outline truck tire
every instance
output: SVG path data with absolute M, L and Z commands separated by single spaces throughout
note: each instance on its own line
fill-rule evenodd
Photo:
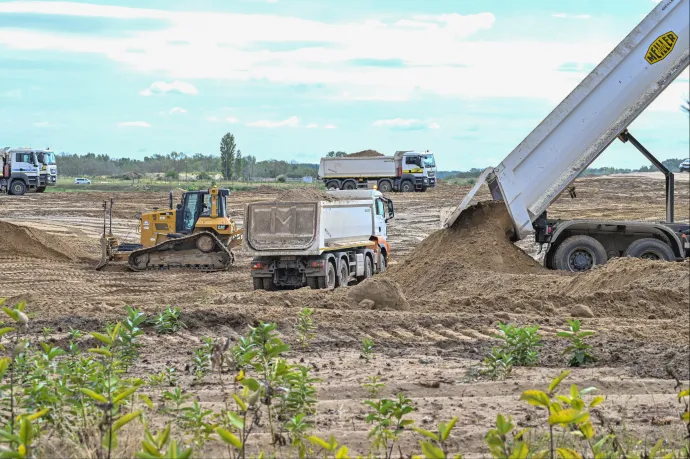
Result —
M 253 277 L 253 289 L 256 290 L 262 290 L 263 288 L 263 282 L 262 278 L 258 277 Z
M 404 192 L 414 192 L 414 185 L 410 180 L 406 180 L 402 182 L 401 187 L 401 191 Z
M 340 188 L 339 182 L 334 180 L 333 180 L 326 183 L 326 189 L 329 190 L 339 190 Z
M 26 184 L 21 180 L 15 180 L 10 184 L 9 193 L 9 194 L 13 195 L 17 195 L 20 196 L 25 194 L 26 190 Z
M 386 257 L 383 252 L 380 252 L 379 257 L 379 273 L 381 273 L 385 272 L 387 265 L 387 261 Z
M 40 187 L 37 187 L 36 191 L 37 193 L 41 193 L 45 191 L 46 187 L 44 186 Z
M 357 279 L 357 283 L 362 282 L 367 279 L 371 277 L 373 274 L 373 263 L 371 257 L 367 256 L 365 256 L 364 271 L 364 275 L 362 276 L 358 276 Z
M 355 190 L 357 187 L 356 183 L 353 181 L 349 180 L 344 183 L 342 187 L 343 190 Z
M 337 287 L 346 287 L 349 283 L 349 268 L 345 260 L 341 260 L 339 274 L 337 280 Z
M 274 291 L 276 290 L 276 286 L 272 277 L 263 277 L 265 278 L 260 278 L 262 279 L 263 289 L 267 291 Z
M 392 183 L 388 180 L 380 180 L 378 184 L 378 190 L 383 193 L 391 192 L 393 187 Z
M 633 241 L 625 252 L 625 256 L 646 259 L 671 261 L 675 261 L 675 255 L 672 249 L 665 243 L 657 239 L 651 238 L 644 238 Z
M 581 272 L 586 271 L 597 265 L 605 264 L 607 260 L 607 254 L 605 249 L 601 243 L 592 237 L 584 235 L 570 236 L 558 246 L 553 258 L 553 262 L 556 269 L 573 272 Z
M 336 272 L 335 267 L 333 263 L 329 261 L 327 265 L 326 271 L 327 275 L 318 277 L 318 287 L 321 289 L 326 289 L 331 290 L 335 288 L 336 280 Z

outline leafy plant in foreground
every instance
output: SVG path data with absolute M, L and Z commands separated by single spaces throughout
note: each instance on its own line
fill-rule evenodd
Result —
M 153 319 L 153 324 L 155 329 L 158 334 L 171 334 L 176 332 L 182 328 L 186 328 L 186 325 L 181 321 L 180 316 L 181 313 L 179 309 L 169 306 L 165 310 L 158 313 Z
M 537 364 L 539 359 L 537 348 L 542 346 L 541 337 L 538 332 L 538 326 L 517 327 L 511 324 L 504 324 L 498 323 L 501 334 L 494 334 L 493 337 L 500 339 L 504 342 L 498 347 L 503 355 L 512 355 L 512 364 L 516 366 L 527 366 Z
M 373 350 L 374 344 L 373 340 L 372 340 L 368 338 L 364 338 L 362 342 L 362 345 L 361 358 L 365 359 L 368 363 L 368 361 L 375 356 Z
M 570 331 L 561 331 L 557 333 L 558 337 L 566 338 L 570 341 L 570 345 L 564 350 L 563 354 L 573 353 L 567 364 L 572 367 L 578 367 L 591 362 L 595 362 L 596 358 L 588 351 L 593 347 L 583 342 L 584 338 L 594 335 L 594 331 L 580 331 L 581 324 L 579 320 L 569 320 L 568 321 Z
M 403 394 L 398 394 L 397 400 L 384 399 L 376 401 L 367 400 L 363 402 L 374 410 L 366 417 L 366 423 L 375 425 L 368 434 L 368 438 L 373 438 L 371 448 L 376 450 L 383 449 L 385 459 L 391 458 L 394 444 L 406 427 L 414 423 L 414 420 L 404 418 L 404 416 L 415 410 L 411 400 Z
M 412 429 L 416 432 L 431 440 L 421 441 L 419 442 L 423 453 L 426 458 L 444 459 L 448 458 L 447 441 L 453 428 L 459 418 L 455 417 L 446 423 L 442 421 L 438 427 L 437 432 L 433 432 L 412 426 Z M 455 459 L 462 459 L 462 454 L 459 453 L 451 457 Z M 413 456 L 413 459 L 422 459 L 422 456 Z
M 512 371 L 513 361 L 513 356 L 509 353 L 504 353 L 501 349 L 494 347 L 489 355 L 483 361 L 485 369 L 481 372 L 493 380 L 500 380 L 507 379 L 510 375 Z

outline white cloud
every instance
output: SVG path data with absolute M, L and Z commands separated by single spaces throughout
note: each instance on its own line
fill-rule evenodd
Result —
M 145 96 L 165 92 L 199 93 L 192 83 L 182 83 L 194 79 L 210 79 L 227 82 L 258 81 L 281 84 L 323 85 L 331 98 L 356 100 L 404 100 L 433 94 L 446 97 L 493 98 L 517 97 L 559 100 L 568 94 L 586 74 L 558 71 L 565 63 L 596 64 L 615 46 L 619 37 L 596 36 L 583 30 L 582 35 L 565 42 L 518 39 L 495 41 L 488 35 L 478 41 L 473 35 L 494 28 L 495 18 L 492 13 L 426 15 L 404 14 L 391 19 L 339 22 L 327 22 L 275 15 L 171 11 L 66 2 L 0 2 L 0 12 L 17 12 L 96 17 L 149 18 L 164 20 L 169 25 L 153 30 L 139 31 L 127 36 L 94 35 L 84 39 L 82 35 L 20 28 L 5 28 L 0 38 L 0 46 L 26 52 L 34 50 L 98 54 L 141 73 L 165 75 L 174 82 L 158 81 L 142 92 Z M 325 45 L 272 50 L 264 44 L 272 42 L 286 44 L 304 42 L 329 43 Z M 373 66 L 356 66 L 356 60 L 374 62 Z M 171 45 L 169 41 L 185 41 L 189 45 L 182 47 Z M 525 65 L 524 56 L 540 56 Z M 399 62 L 405 65 L 386 66 L 386 62 Z M 574 15 L 583 19 L 588 15 Z
M 371 126 L 378 127 L 382 127 L 397 130 L 410 130 L 433 129 L 437 129 L 441 127 L 435 122 L 431 122 L 431 123 L 415 119 L 409 119 L 396 118 L 392 119 L 383 119 L 375 121 Z
M 48 127 L 55 126 L 49 122 L 45 121 L 40 121 L 42 122 L 37 122 L 33 123 L 33 126 L 38 127 Z
M 213 116 L 209 116 L 205 118 L 207 119 L 206 120 L 210 122 L 216 122 L 220 120 L 217 117 Z
M 183 108 L 179 107 L 173 107 L 169 112 L 169 114 L 182 114 L 187 113 L 187 110 Z
M 158 81 L 153 83 L 152 83 L 150 87 L 140 92 L 141 96 L 150 96 L 154 94 L 158 94 L 173 93 L 191 95 L 197 95 L 198 91 L 196 87 L 190 83 L 176 81 L 169 83 L 162 81 Z
M 143 121 L 130 121 L 128 122 L 122 122 L 118 123 L 118 126 L 123 127 L 142 127 L 147 128 L 152 126 L 147 122 Z
M 332 124 L 327 124 L 323 126 L 323 129 L 335 129 L 338 127 Z
M 233 124 L 239 122 L 239 119 L 231 116 L 226 118 L 226 121 Z
M 319 127 L 319 125 L 315 123 L 311 123 L 305 126 L 307 127 L 305 128 L 310 129 L 314 129 Z
M 247 126 L 256 127 L 270 128 L 289 127 L 297 127 L 300 125 L 300 121 L 297 116 L 293 116 L 289 118 L 281 121 L 261 120 L 250 122 L 246 124 Z

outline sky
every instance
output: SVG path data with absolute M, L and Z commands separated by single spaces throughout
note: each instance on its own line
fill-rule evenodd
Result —
M 218 153 L 221 136 L 231 131 L 243 154 L 259 158 L 315 163 L 330 150 L 353 152 L 371 148 L 387 154 L 409 149 L 434 151 L 439 170 L 465 170 L 497 165 L 656 5 L 655 0 L 519 0 L 209 0 L 124 0 L 89 2 L 0 1 L 0 145 L 33 146 L 74 153 L 105 153 L 111 156 L 140 158 L 158 153 Z M 630 127 L 630 131 L 660 159 L 687 157 L 689 148 L 689 117 L 679 107 L 690 92 L 690 80 L 687 68 Z M 638 167 L 648 162 L 631 146 L 615 141 L 592 166 Z

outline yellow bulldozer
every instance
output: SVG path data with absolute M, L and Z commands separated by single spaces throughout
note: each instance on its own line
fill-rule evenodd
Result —
M 110 198 L 110 222 L 108 234 L 106 230 L 107 200 L 103 204 L 103 234 L 101 240 L 102 255 L 95 270 L 100 270 L 109 263 L 126 261 L 131 270 L 136 271 L 167 269 L 187 269 L 210 272 L 225 270 L 235 261 L 231 249 L 241 244 L 242 231 L 227 215 L 226 199 L 230 190 L 213 187 L 207 190 L 188 191 L 183 194 L 181 201 L 173 209 L 173 193 L 170 191 L 170 208 L 166 210 L 158 210 L 138 215 L 137 231 L 140 235 L 140 243 L 121 243 L 112 233 L 112 220 L 113 200 Z

